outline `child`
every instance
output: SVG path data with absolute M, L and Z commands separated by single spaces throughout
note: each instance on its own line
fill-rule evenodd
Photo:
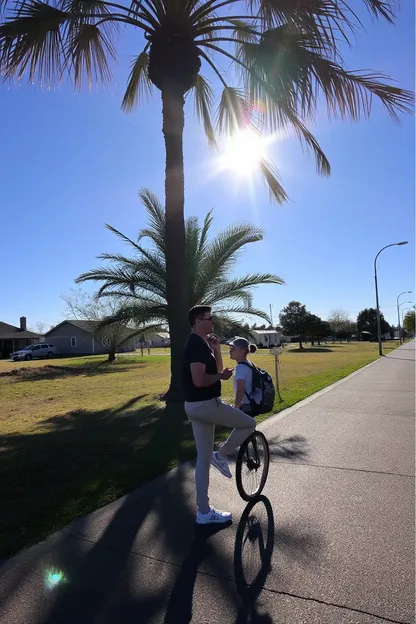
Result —
M 261 403 L 261 390 L 252 388 L 252 381 L 253 375 L 250 362 L 247 358 L 248 354 L 256 352 L 256 346 L 249 343 L 247 339 L 238 337 L 229 343 L 230 349 L 230 358 L 238 362 L 234 374 L 235 407 L 240 409 L 250 415 L 251 409 L 250 398 L 257 403 Z

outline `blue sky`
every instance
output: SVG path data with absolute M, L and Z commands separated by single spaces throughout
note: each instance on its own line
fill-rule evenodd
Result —
M 287 285 L 260 287 L 254 293 L 256 307 L 267 309 L 272 303 L 275 321 L 280 309 L 291 300 L 303 301 L 312 312 L 325 318 L 333 308 L 345 308 L 354 319 L 360 309 L 374 305 L 373 260 L 378 249 L 394 241 L 409 240 L 409 245 L 386 250 L 379 258 L 380 304 L 387 320 L 397 324 L 396 297 L 401 291 L 414 290 L 414 115 L 403 116 L 400 125 L 393 123 L 376 102 L 371 120 L 355 123 L 328 120 L 324 109 L 320 110 L 314 132 L 330 160 L 333 170 L 330 179 L 317 176 L 312 157 L 303 153 L 295 138 L 288 137 L 275 143 L 269 152 L 280 170 L 283 184 L 291 200 L 284 206 L 271 205 L 267 191 L 259 181 L 252 189 L 226 172 L 213 178 L 210 174 L 213 156 L 194 117 L 192 102 L 186 104 L 185 158 L 186 176 L 186 214 L 202 216 L 213 207 L 216 231 L 235 221 L 249 221 L 265 228 L 265 240 L 247 248 L 236 269 L 236 274 L 254 271 L 273 271 L 285 279 Z M 109 223 L 132 237 L 144 224 L 144 212 L 137 198 L 137 190 L 146 186 L 163 198 L 164 160 L 159 93 L 128 115 L 119 110 L 132 55 L 138 51 L 130 34 L 119 47 L 120 60 L 112 87 L 78 92 L 67 82 L 49 90 L 26 82 L 0 85 L 0 112 L 2 123 L 0 159 L 1 244 L 2 290 L 0 320 L 16 325 L 21 314 L 27 316 L 30 327 L 41 321 L 49 325 L 62 320 L 64 305 L 59 296 L 70 291 L 78 274 L 98 265 L 95 257 L 103 251 L 122 251 L 122 245 L 103 225 Z M 365 19 L 366 32 L 361 33 L 354 49 L 345 55 L 350 69 L 377 69 L 393 76 L 402 87 L 414 89 L 414 5 L 405 1 L 396 27 Z

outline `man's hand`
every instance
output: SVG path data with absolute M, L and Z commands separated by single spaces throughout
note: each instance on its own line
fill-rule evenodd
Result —
M 233 369 L 231 368 L 225 368 L 219 375 L 221 380 L 229 380 L 231 377 L 233 373 Z
M 215 350 L 219 350 L 221 346 L 218 338 L 214 333 L 207 338 L 207 341 L 210 347 L 215 351 Z

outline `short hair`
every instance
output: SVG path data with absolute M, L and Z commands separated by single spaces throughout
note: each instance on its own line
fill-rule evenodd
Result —
M 211 312 L 212 307 L 208 306 L 193 306 L 189 311 L 188 316 L 188 320 L 191 327 L 194 327 L 196 323 L 196 320 L 208 312 Z

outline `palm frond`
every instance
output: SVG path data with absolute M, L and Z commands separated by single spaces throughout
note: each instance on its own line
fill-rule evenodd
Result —
M 233 26 L 234 26 L 233 35 L 234 39 L 242 40 L 246 42 L 257 42 L 259 35 L 259 33 L 251 23 L 240 19 L 234 19 L 229 19 L 223 20 Z
M 214 308 L 214 314 L 227 314 L 225 315 L 233 314 L 240 314 L 246 316 L 255 316 L 264 319 L 270 323 L 270 317 L 265 311 L 257 309 L 252 307 L 240 306 L 230 306 L 226 308 L 222 308 L 218 309 Z
M 240 304 L 239 305 L 251 308 L 253 300 L 252 294 L 248 291 L 236 289 L 226 281 L 222 283 L 213 284 L 212 288 L 208 289 L 204 295 L 204 299 L 201 300 L 201 305 L 217 305 L 226 301 L 232 301 L 234 305 Z
M 117 236 L 132 246 L 135 250 L 140 252 L 140 248 L 137 243 L 122 233 L 114 227 L 108 224 L 105 224 L 105 227 L 112 232 Z
M 244 129 L 251 125 L 252 119 L 249 103 L 246 98 L 244 91 L 231 87 L 225 87 L 223 90 L 217 113 L 217 126 L 220 133 L 227 134 L 232 134 L 240 129 Z
M 284 24 L 292 26 L 309 36 L 313 36 L 320 45 L 336 48 L 336 37 L 341 36 L 348 44 L 350 35 L 355 33 L 358 27 L 362 27 L 359 17 L 347 3 L 336 0 L 298 0 L 294 3 L 290 0 L 262 0 L 259 8 L 258 0 L 247 0 L 248 7 L 252 11 L 258 10 L 258 15 L 269 29 Z M 363 0 L 372 15 L 382 17 L 391 23 L 394 18 L 394 12 L 395 0 Z
M 279 176 L 277 170 L 273 164 L 273 163 L 264 158 L 258 163 L 258 168 L 262 178 L 269 189 L 270 197 L 276 201 L 277 203 L 282 204 L 287 201 L 288 197 L 279 180 Z
M 263 236 L 263 232 L 260 228 L 247 224 L 240 224 L 229 227 L 217 235 L 207 246 L 204 255 L 200 262 L 200 266 L 193 295 L 195 304 L 203 299 L 204 293 L 222 278 L 236 263 L 240 252 L 245 245 L 262 240 Z
M 221 312 L 213 308 L 214 322 L 214 330 L 218 335 L 227 339 L 233 336 L 242 336 L 248 339 L 250 338 L 250 333 L 247 329 L 243 320 L 239 320 L 233 317 L 232 313 Z
M 254 288 L 260 285 L 267 284 L 284 285 L 284 280 L 276 275 L 265 273 L 256 273 L 240 277 L 225 280 L 223 283 L 215 284 L 208 290 L 206 297 L 216 304 L 221 301 L 228 299 L 236 299 L 245 300 L 251 307 L 251 298 L 250 289 Z
M 391 116 L 396 117 L 398 111 L 408 111 L 413 101 L 413 94 L 381 81 L 386 77 L 380 74 L 348 71 L 320 50 L 315 39 L 285 25 L 265 32 L 262 41 L 257 44 L 249 43 L 240 45 L 238 56 L 242 69 L 246 87 L 253 101 L 261 101 L 266 99 L 271 108 L 294 112 L 299 109 L 301 116 L 311 116 L 316 109 L 320 92 L 326 99 L 328 112 L 343 117 L 348 116 L 354 120 L 370 114 L 373 95 L 378 97 Z
M 103 260 L 112 262 L 116 263 L 120 263 L 124 265 L 128 265 L 133 268 L 136 262 L 136 258 L 130 258 L 121 254 L 115 253 L 109 253 L 105 252 L 98 255 L 97 257 L 99 260 Z
M 141 230 L 139 234 L 139 240 L 145 237 L 150 238 L 153 242 L 158 250 L 163 254 L 165 253 L 165 232 L 166 222 L 165 211 L 156 195 L 147 189 L 142 189 L 139 193 L 140 199 L 146 209 L 149 227 Z
M 116 323 L 120 323 L 126 325 L 129 323 L 133 323 L 137 325 L 146 325 L 156 321 L 160 322 L 161 320 L 165 321 L 167 318 L 167 310 L 166 306 L 162 306 L 152 305 L 147 302 L 142 302 L 139 300 L 130 305 L 122 306 L 112 315 L 107 316 L 102 322 L 103 327 Z
M 208 81 L 198 74 L 193 92 L 194 92 L 195 106 L 196 116 L 203 121 L 205 133 L 208 139 L 208 143 L 212 146 L 216 147 L 216 140 L 211 118 L 211 113 L 214 94 L 213 90 Z
M 110 84 L 112 77 L 108 59 L 116 60 L 116 51 L 109 37 L 95 24 L 83 23 L 75 30 L 73 34 L 66 43 L 65 50 L 66 62 L 74 67 L 74 82 L 77 87 L 82 87 L 85 73 L 86 74 L 90 90 L 94 81 Z
M 126 91 L 124 95 L 121 108 L 126 112 L 130 112 L 137 104 L 141 97 L 149 96 L 151 94 L 153 85 L 150 80 L 148 73 L 149 56 L 146 51 L 142 51 L 133 62 L 131 66 L 131 71 L 129 75 Z
M 201 256 L 205 253 L 208 241 L 208 237 L 209 231 L 213 221 L 212 210 L 207 213 L 204 219 L 204 221 L 200 236 L 198 252 Z
M 0 25 L 0 73 L 8 80 L 16 74 L 20 80 L 26 69 L 29 69 L 29 80 L 33 81 L 36 74 L 41 82 L 45 79 L 48 85 L 62 74 L 63 44 L 61 28 L 69 18 L 68 13 L 41 0 L 33 0 L 29 2 L 16 3 L 15 8 L 11 10 L 6 21 Z
M 199 263 L 200 259 L 198 254 L 201 229 L 199 225 L 198 217 L 188 217 L 186 220 L 185 227 L 186 249 L 188 273 L 188 281 L 190 292 L 192 292 L 194 288 L 197 274 L 198 275 L 199 270 Z

